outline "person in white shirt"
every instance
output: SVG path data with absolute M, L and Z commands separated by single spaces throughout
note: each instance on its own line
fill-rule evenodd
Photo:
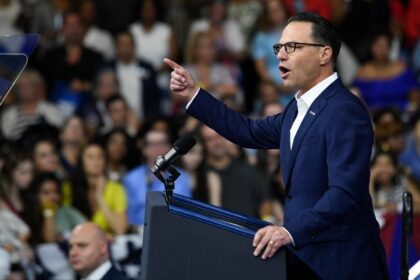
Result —
M 91 0 L 85 0 L 81 2 L 80 15 L 84 23 L 85 27 L 85 33 L 83 41 L 84 46 L 96 51 L 102 55 L 106 60 L 112 60 L 115 56 L 115 52 L 112 35 L 107 31 L 98 27 L 94 24 L 96 19 L 96 6 L 95 1 Z
M 104 231 L 97 225 L 89 222 L 88 222 L 79 225 L 72 231 L 69 243 L 70 250 L 69 255 L 70 261 L 73 268 L 81 277 L 81 279 L 104 280 L 123 280 L 127 279 L 122 272 L 118 271 L 112 264 L 110 260 L 110 255 L 108 247 L 108 240 Z

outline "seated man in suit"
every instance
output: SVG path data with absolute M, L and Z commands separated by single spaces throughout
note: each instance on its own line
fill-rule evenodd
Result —
M 93 223 L 88 222 L 79 225 L 73 229 L 69 242 L 70 250 L 69 255 L 71 264 L 73 268 L 83 279 L 102 280 L 123 280 L 127 279 L 124 275 L 115 268 L 110 261 L 109 257 L 108 240 L 106 235 L 100 227 Z

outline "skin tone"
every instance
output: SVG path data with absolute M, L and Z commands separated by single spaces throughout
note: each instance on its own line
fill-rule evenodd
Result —
M 101 146 L 97 144 L 91 144 L 85 148 L 82 154 L 82 161 L 84 170 L 86 174 L 89 187 L 88 194 L 88 199 L 93 212 L 100 211 L 104 214 L 112 231 L 117 235 L 125 233 L 127 226 L 127 218 L 125 213 L 117 213 L 111 210 L 104 198 L 104 193 L 107 180 L 105 176 L 105 155 Z
M 62 152 L 63 156 L 73 165 L 76 165 L 79 157 L 81 147 L 84 143 L 85 139 L 83 124 L 83 120 L 77 116 L 73 116 L 68 121 L 62 131 L 60 137 L 62 145 L 63 143 Z
M 201 135 L 203 142 L 205 148 L 207 152 L 206 162 L 210 165 L 218 169 L 222 169 L 226 167 L 231 161 L 228 155 L 226 141 L 222 136 L 212 129 L 204 125 L 201 129 Z
M 97 84 L 95 92 L 97 96 L 100 100 L 104 101 L 110 97 L 117 94 L 119 89 L 118 83 L 118 79 L 114 71 L 110 70 L 109 71 L 105 71 L 103 72 L 99 75 Z
M 121 63 L 127 64 L 132 63 L 135 59 L 135 50 L 133 38 L 130 35 L 126 33 L 122 33 L 117 36 L 116 43 L 116 53 L 118 58 Z
M 370 192 L 373 202 L 374 207 L 382 207 L 385 205 L 378 205 L 376 199 L 375 182 L 381 186 L 381 189 L 390 189 L 394 187 L 392 180 L 396 173 L 396 167 L 393 162 L 389 155 L 383 154 L 377 157 L 371 169 L 370 184 L 369 186 Z M 390 211 L 396 211 L 396 204 L 389 204 L 384 207 Z
M 137 131 L 138 126 L 139 128 L 139 123 L 137 118 L 134 113 L 130 108 L 128 108 L 127 104 L 123 99 L 119 99 L 114 101 L 109 105 L 109 106 L 107 111 L 112 123 L 114 127 L 122 128 L 126 128 L 130 131 Z
M 70 249 L 69 254 L 70 261 L 73 268 L 81 277 L 86 277 L 98 267 L 109 259 L 108 242 L 106 235 L 98 226 L 92 223 L 84 223 L 79 225 L 73 230 L 69 242 Z
M 210 71 L 212 66 L 215 62 L 216 58 L 216 52 L 215 43 L 210 34 L 204 35 L 199 38 L 194 48 L 194 53 L 195 63 L 197 67 L 198 71 L 199 80 L 207 90 L 218 93 L 219 98 L 230 97 L 235 97 L 237 91 L 237 87 L 234 83 L 214 84 L 211 80 L 210 75 Z
M 286 13 L 281 1 L 277 0 L 271 0 L 265 2 L 267 12 L 267 16 L 268 20 L 273 28 L 278 27 L 282 25 L 286 22 L 287 18 Z M 263 80 L 272 80 L 268 71 L 266 67 L 266 63 L 265 59 L 256 59 L 255 65 L 257 72 L 262 79 Z M 282 86 L 279 90 L 285 90 Z
M 66 60 L 67 64 L 71 65 L 75 65 L 79 63 L 81 59 L 83 50 L 82 51 L 82 47 L 83 35 L 85 31 L 85 28 L 82 23 L 79 15 L 75 13 L 71 13 L 66 16 L 64 20 L 62 32 L 64 36 L 65 40 L 66 52 Z M 76 78 L 70 82 L 70 88 L 74 91 L 78 92 L 87 91 L 92 88 L 90 83 Z
M 42 209 L 50 209 L 54 211 L 58 208 L 60 201 L 60 195 L 58 191 L 59 187 L 56 182 L 51 180 L 46 180 L 48 181 L 43 182 L 38 194 L 38 198 L 40 202 Z M 42 229 L 43 238 L 45 242 L 55 242 L 58 236 L 57 236 L 55 220 L 55 215 L 50 215 L 52 216 L 45 217 L 43 222 Z
M 45 86 L 41 80 L 39 80 L 29 72 L 24 72 L 18 80 L 17 85 L 17 92 L 19 100 L 19 107 L 22 112 L 27 113 L 35 113 L 38 107 L 39 102 L 41 98 L 39 97 L 44 94 Z
M 17 211 L 22 211 L 23 209 L 22 201 L 20 195 L 20 191 L 28 188 L 33 178 L 34 170 L 34 166 L 33 162 L 29 159 L 23 159 L 12 171 L 12 176 L 13 182 L 11 187 L 8 192 L 10 194 L 9 197 L 10 200 Z
M 153 130 L 149 132 L 148 132 L 145 139 L 144 154 L 146 161 L 147 165 L 151 168 L 154 164 L 155 160 L 157 156 L 164 154 L 171 148 L 168 138 L 165 132 L 157 130 Z
M 118 171 L 121 170 L 122 166 L 122 161 L 125 156 L 127 152 L 126 144 L 126 139 L 124 135 L 120 133 L 114 133 L 110 138 L 107 145 L 106 150 L 107 148 L 108 165 L 110 169 L 114 171 Z
M 283 46 L 277 55 L 279 62 L 279 69 L 284 82 L 284 86 L 295 90 L 299 90 L 301 95 L 305 93 L 314 86 L 334 73 L 334 66 L 332 54 L 332 48 L 329 46 L 320 47 L 307 46 L 296 48 L 295 53 L 287 54 Z M 256 233 L 253 242 L 255 256 L 261 255 L 261 259 L 271 258 L 278 250 L 281 247 L 292 243 L 291 237 L 284 228 L 276 226 L 269 226 L 261 229 Z M 199 88 L 190 74 L 182 67 L 172 60 L 165 58 L 164 61 L 173 70 L 171 74 L 170 89 L 173 94 L 183 96 L 186 100 L 191 100 Z M 279 43 L 283 44 L 288 42 L 318 43 L 312 35 L 312 23 L 304 22 L 291 22 L 283 30 Z
M 56 172 L 56 171 L 61 169 L 59 163 L 58 157 L 54 146 L 51 142 L 47 141 L 40 141 L 35 145 L 34 154 L 34 159 L 35 169 L 40 172 Z

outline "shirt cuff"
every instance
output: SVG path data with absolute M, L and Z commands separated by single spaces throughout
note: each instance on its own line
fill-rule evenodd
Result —
M 291 240 L 292 245 L 295 246 L 295 244 L 292 236 L 288 230 L 284 227 L 280 227 L 282 228 L 286 231 L 289 236 Z
M 199 88 L 189 102 L 187 103 L 186 107 L 187 111 L 188 109 L 196 97 L 197 95 L 200 90 L 200 88 Z

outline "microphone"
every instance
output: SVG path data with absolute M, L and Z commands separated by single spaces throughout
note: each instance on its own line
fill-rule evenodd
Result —
M 170 166 L 180 155 L 185 155 L 196 143 L 195 139 L 191 134 L 186 134 L 178 139 L 174 144 L 172 149 L 167 152 L 166 154 L 158 156 L 155 161 L 155 165 L 151 169 L 152 173 L 156 175 L 159 171 L 163 171 L 167 170 Z

